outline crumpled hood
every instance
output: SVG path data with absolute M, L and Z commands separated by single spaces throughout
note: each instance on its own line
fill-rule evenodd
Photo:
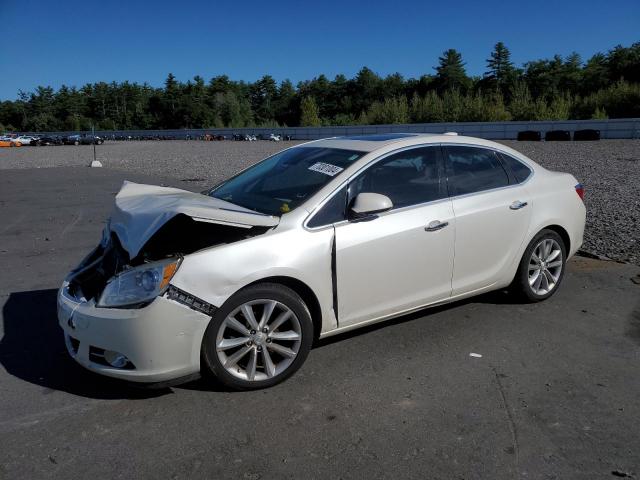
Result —
M 178 214 L 185 214 L 197 221 L 216 223 L 243 228 L 250 228 L 254 226 L 270 227 L 279 224 L 279 217 L 259 213 L 216 198 L 180 189 L 141 184 L 125 181 L 115 200 L 115 209 L 110 219 L 109 227 L 118 237 L 122 246 L 134 259 L 148 240 L 166 223 Z

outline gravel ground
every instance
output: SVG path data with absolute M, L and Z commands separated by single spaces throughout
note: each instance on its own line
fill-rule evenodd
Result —
M 597 142 L 522 142 L 508 141 L 502 142 L 520 151 L 548 169 L 571 172 L 586 187 L 587 223 L 583 251 L 617 260 L 640 265 L 640 192 L 636 183 L 640 178 L 640 140 L 605 140 Z M 230 142 L 167 141 L 163 142 L 109 142 L 96 148 L 97 158 L 105 167 L 141 173 L 150 173 L 189 181 L 204 187 L 212 185 L 253 163 L 275 152 L 300 142 Z M 92 158 L 93 150 L 91 146 L 62 146 L 58 147 L 28 147 L 0 150 L 0 168 L 34 168 L 87 165 Z

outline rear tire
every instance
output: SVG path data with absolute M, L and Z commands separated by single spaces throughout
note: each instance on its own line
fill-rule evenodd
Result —
M 544 229 L 533 238 L 527 247 L 520 262 L 518 270 L 510 288 L 511 292 L 517 297 L 526 302 L 537 302 L 545 300 L 553 295 L 558 289 L 564 276 L 567 258 L 566 247 L 560 235 L 551 229 Z
M 284 381 L 299 369 L 304 362 L 311 348 L 314 332 L 313 323 L 308 309 L 303 300 L 293 290 L 280 284 L 270 283 L 263 283 L 247 287 L 233 295 L 216 311 L 207 328 L 202 343 L 202 369 L 216 376 L 219 381 L 231 388 L 239 390 L 249 390 L 269 387 Z

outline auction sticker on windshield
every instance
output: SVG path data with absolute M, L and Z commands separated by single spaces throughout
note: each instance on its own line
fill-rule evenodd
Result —
M 343 168 L 330 164 L 322 162 L 318 162 L 308 168 L 310 170 L 325 174 L 332 177 L 341 172 Z

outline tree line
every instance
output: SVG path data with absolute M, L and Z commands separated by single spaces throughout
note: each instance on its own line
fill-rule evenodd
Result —
M 88 130 L 93 126 L 99 130 L 303 126 L 471 121 L 595 119 L 640 117 L 640 41 L 628 47 L 617 46 L 606 53 L 596 53 L 584 63 L 578 53 L 527 62 L 518 68 L 512 61 L 509 49 L 499 41 L 486 61 L 486 72 L 481 76 L 468 76 L 461 52 L 451 49 L 443 53 L 434 72 L 415 78 L 405 78 L 398 73 L 382 77 L 365 66 L 352 79 L 340 74 L 331 80 L 324 75 L 294 84 L 287 79 L 278 84 L 269 74 L 254 82 L 235 81 L 224 75 L 213 77 L 207 82 L 199 75 L 186 82 L 178 81 L 172 73 L 168 75 L 162 88 L 129 82 L 93 83 L 77 88 L 64 85 L 57 90 L 41 86 L 30 92 L 19 91 L 17 100 L 0 102 L 0 130 L 41 131 Z

